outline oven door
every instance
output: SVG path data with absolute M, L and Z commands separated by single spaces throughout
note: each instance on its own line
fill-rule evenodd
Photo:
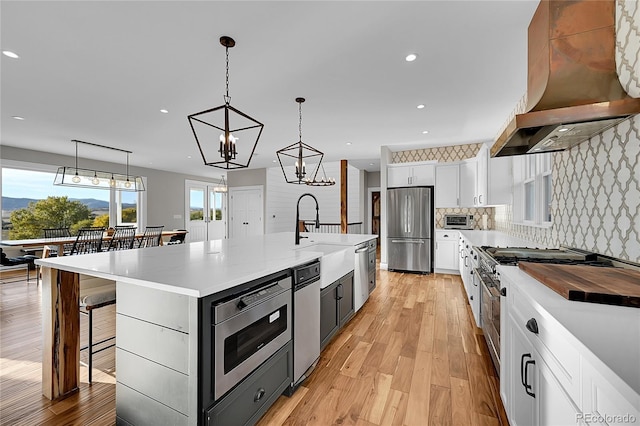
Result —
M 497 289 L 493 286 L 488 284 L 480 278 L 482 295 L 482 308 L 481 312 L 482 316 L 482 327 L 489 349 L 490 354 L 493 360 L 498 374 L 500 362 L 499 356 L 500 352 L 500 330 L 499 326 L 500 318 L 500 295 Z
M 282 347 L 291 340 L 291 289 L 251 307 L 224 321 L 212 326 L 214 330 L 214 394 L 215 400 L 220 398 Z

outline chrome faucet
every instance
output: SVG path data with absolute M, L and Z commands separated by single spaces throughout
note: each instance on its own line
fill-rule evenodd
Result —
M 296 213 L 295 241 L 295 245 L 299 245 L 301 238 L 308 238 L 300 236 L 299 217 L 299 205 L 302 198 L 306 196 L 310 196 L 314 199 L 316 206 L 316 211 L 315 228 L 318 229 L 320 228 L 319 217 L 319 207 L 318 202 L 316 198 L 313 194 L 309 193 L 303 193 L 299 198 L 297 202 Z

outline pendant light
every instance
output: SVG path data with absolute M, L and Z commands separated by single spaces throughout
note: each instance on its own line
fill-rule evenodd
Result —
M 302 114 L 301 105 L 305 102 L 305 98 L 298 97 L 294 100 L 299 104 L 299 141 L 277 151 L 276 153 L 286 182 L 296 184 L 304 184 L 311 180 L 311 176 L 315 176 L 324 155 L 322 152 L 303 142 L 302 141 Z M 319 165 L 313 170 L 309 169 L 311 173 L 307 173 L 308 166 L 305 160 L 310 158 L 314 161 L 317 160 Z
M 224 175 L 222 175 L 220 183 L 218 185 L 214 186 L 214 191 L 217 192 L 221 193 L 225 193 L 229 190 L 228 189 Z
M 320 180 L 318 180 L 317 172 L 319 172 L 319 168 L 318 171 L 317 169 L 316 176 L 314 176 L 312 180 L 308 180 L 305 185 L 312 186 L 331 186 L 336 184 L 336 182 L 334 178 L 327 178 L 325 170 L 323 165 L 321 164 L 320 166 L 322 170 L 322 174 L 323 174 L 320 178 Z
M 144 184 L 140 176 L 129 176 L 129 156 L 132 152 L 130 151 L 78 140 L 72 140 L 75 145 L 75 167 L 63 166 L 59 167 L 53 182 L 54 185 L 79 187 L 102 189 L 108 189 L 112 188 L 119 191 L 140 192 L 145 190 Z M 78 143 L 126 153 L 126 174 L 78 168 Z
M 205 165 L 226 169 L 248 168 L 264 126 L 265 125 L 230 105 L 231 98 L 229 94 L 229 49 L 235 46 L 235 42 L 231 37 L 222 36 L 219 43 L 226 48 L 226 92 L 223 105 L 207 110 L 192 114 L 187 117 L 200 152 Z

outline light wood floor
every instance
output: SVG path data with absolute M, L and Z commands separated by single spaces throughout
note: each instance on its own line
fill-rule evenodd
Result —
M 282 396 L 260 421 L 258 425 L 454 425 L 508 425 L 498 393 L 499 386 L 481 330 L 475 327 L 459 276 L 437 274 L 425 276 L 379 271 L 378 287 L 358 314 L 332 341 L 323 352 L 318 366 L 306 383 L 290 398 Z M 41 396 L 41 346 L 40 291 L 33 280 L 29 285 L 23 282 L 0 284 L 0 424 L 98 425 L 115 423 L 115 364 L 113 347 L 95 356 L 94 384 L 87 385 L 87 368 L 81 367 L 81 392 L 60 402 L 51 402 Z M 108 307 L 97 311 L 94 321 L 99 334 L 110 335 L 114 333 L 115 309 Z M 82 342 L 86 339 L 86 320 L 82 317 Z

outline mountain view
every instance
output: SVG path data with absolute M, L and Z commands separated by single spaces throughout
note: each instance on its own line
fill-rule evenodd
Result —
M 34 202 L 38 201 L 37 199 L 8 197 L 2 196 L 2 211 L 11 211 L 26 208 L 30 202 Z M 94 199 L 90 198 L 86 199 L 78 199 L 70 198 L 71 201 L 79 201 L 93 211 L 98 210 L 108 210 L 109 206 L 109 202 L 107 201 Z M 131 203 L 123 203 L 123 208 L 136 207 L 136 205 Z

